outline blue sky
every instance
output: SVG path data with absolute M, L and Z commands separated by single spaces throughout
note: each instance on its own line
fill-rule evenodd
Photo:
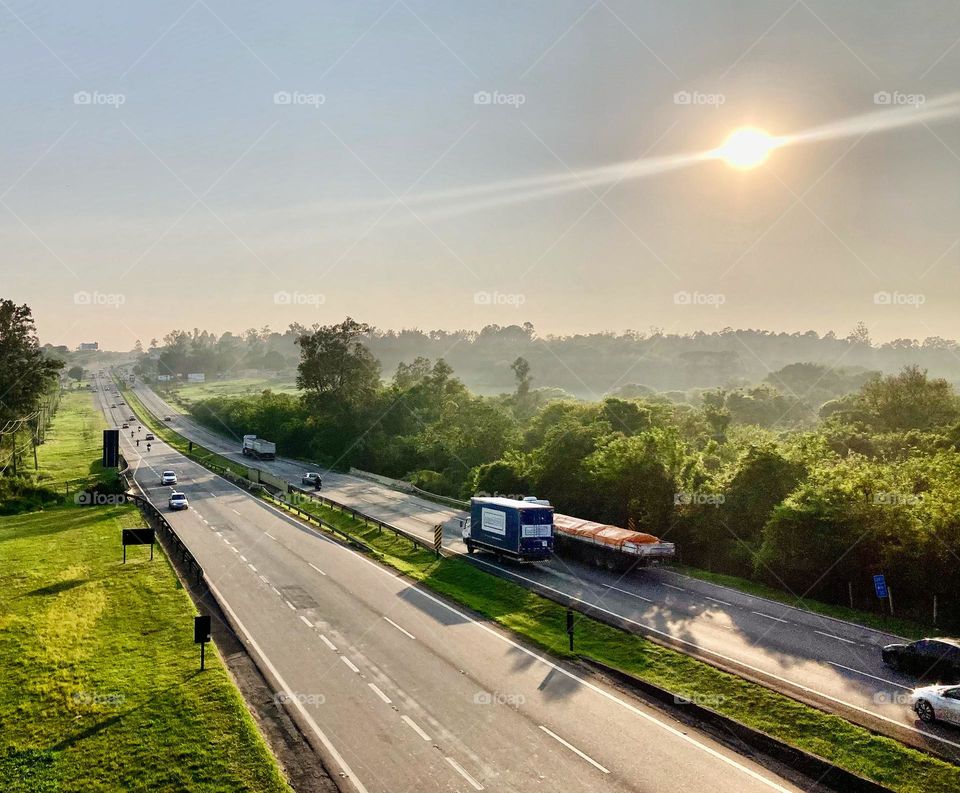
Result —
M 543 174 L 561 174 L 639 157 L 710 149 L 738 127 L 753 125 L 781 134 L 877 110 L 876 92 L 935 98 L 960 89 L 960 6 L 950 2 L 889 3 L 847 2 L 441 2 L 308 2 L 35 3 L 7 0 L 0 7 L 0 98 L 1 294 L 33 305 L 43 341 L 72 344 L 92 338 L 119 349 L 179 327 L 225 329 L 336 321 L 349 314 L 382 327 L 470 327 L 532 321 L 542 334 L 659 327 L 679 332 L 730 326 L 846 332 L 862 318 L 877 338 L 958 336 L 956 287 L 960 268 L 960 128 L 956 119 L 776 151 L 764 166 L 744 173 L 715 162 L 616 185 L 450 215 L 415 204 L 390 206 L 398 197 Z M 877 292 L 922 297 L 891 304 L 875 300 Z M 676 293 L 723 297 L 684 305 Z M 676 103 L 682 90 L 699 97 L 689 104 Z M 477 91 L 500 99 L 477 105 Z M 295 97 L 290 104 L 276 104 L 277 92 Z

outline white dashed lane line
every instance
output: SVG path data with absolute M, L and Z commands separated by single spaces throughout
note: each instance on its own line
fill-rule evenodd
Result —
M 835 667 L 861 675 L 905 690 L 913 690 L 911 687 L 902 685 L 893 681 L 885 679 L 857 669 L 833 662 L 827 660 L 827 663 Z
M 296 607 L 289 600 L 285 600 L 287 606 L 292 610 L 296 611 Z
M 681 592 L 686 591 L 686 590 L 681 587 L 675 586 L 670 584 L 664 583 L 664 586 Z
M 264 532 L 265 536 L 266 536 L 276 541 L 276 537 L 271 534 L 268 532 Z
M 321 574 L 322 575 L 326 576 L 326 573 L 322 570 L 313 564 L 308 562 L 308 565 L 317 572 Z
M 337 648 L 325 635 L 321 634 L 320 635 L 321 640 L 327 645 L 329 649 L 335 652 L 337 651 Z
M 454 758 L 448 756 L 444 758 L 474 789 L 480 791 L 484 789 Z
M 431 739 L 427 733 L 408 716 L 404 714 L 400 718 L 425 741 L 429 742 Z
M 756 611 L 752 611 L 753 614 L 763 617 L 767 619 L 776 621 L 782 623 L 788 623 L 788 621 L 784 619 Z
M 382 690 L 375 684 L 371 682 L 367 684 L 377 695 L 384 703 L 388 704 L 392 704 L 392 702 Z
M 358 667 L 346 656 L 340 656 L 343 663 L 355 673 L 359 673 L 360 671 Z
M 725 606 L 731 606 L 734 605 L 728 602 L 711 597 L 705 595 L 705 599 Z
M 586 754 L 543 725 L 539 725 L 540 729 L 566 747 L 604 773 L 609 775 L 610 771 Z
M 843 642 L 848 644 L 855 645 L 858 643 L 856 642 L 842 637 L 827 633 L 818 630 L 814 630 L 814 633 Z
M 300 618 L 307 626 L 313 628 L 312 624 L 306 616 L 300 614 Z
M 388 617 L 384 616 L 384 620 L 411 639 L 415 639 L 414 635 L 399 625 Z

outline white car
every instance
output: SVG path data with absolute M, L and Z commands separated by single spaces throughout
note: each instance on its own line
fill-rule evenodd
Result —
M 176 475 L 174 471 L 169 470 L 167 471 L 163 471 L 161 475 L 161 485 L 176 485 L 178 480 Z
M 176 492 L 171 493 L 168 503 L 169 508 L 172 510 L 179 510 L 188 509 L 189 506 L 187 498 L 183 492 Z
M 913 691 L 910 700 L 911 707 L 923 722 L 932 722 L 938 720 L 960 725 L 960 686 L 954 685 L 935 685 L 919 688 Z

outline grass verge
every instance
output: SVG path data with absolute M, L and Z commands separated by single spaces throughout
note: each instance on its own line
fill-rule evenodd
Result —
M 761 597 L 815 613 L 832 617 L 908 638 L 921 638 L 935 634 L 937 629 L 915 621 L 862 611 L 809 599 L 799 599 L 787 593 L 754 581 L 730 575 L 716 573 L 678 565 L 670 567 L 680 574 L 727 587 L 749 594 Z
M 142 525 L 138 510 L 128 505 L 82 507 L 65 505 L 43 511 L 0 517 L 0 667 L 4 670 L 0 693 L 0 789 L 7 793 L 42 793 L 60 791 L 185 790 L 290 792 L 278 767 L 217 653 L 208 653 L 206 672 L 198 672 L 198 651 L 192 641 L 193 605 L 160 548 L 151 563 L 147 548 L 128 549 L 128 564 L 121 564 L 120 528 Z M 43 450 L 44 467 L 54 481 L 100 481 L 111 474 L 98 469 L 101 443 L 93 400 L 89 393 L 62 402 Z
M 726 673 L 686 655 L 582 615 L 576 618 L 576 653 L 568 652 L 565 608 L 522 587 L 489 574 L 456 557 L 437 560 L 432 552 L 411 546 L 410 541 L 316 502 L 298 502 L 297 506 L 348 534 L 354 535 L 382 554 L 382 561 L 433 590 L 493 620 L 557 657 L 588 657 L 620 669 L 689 699 L 712 702 L 716 711 L 901 793 L 954 793 L 960 789 L 960 768 L 948 763 L 751 682 Z

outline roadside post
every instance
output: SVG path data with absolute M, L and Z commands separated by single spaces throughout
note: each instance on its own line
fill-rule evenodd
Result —
M 876 595 L 880 600 L 887 599 L 888 601 L 891 615 L 894 615 L 894 610 L 892 594 L 892 589 L 887 583 L 883 574 L 873 575 L 873 579 Z
M 574 614 L 572 609 L 568 608 L 566 614 L 566 628 L 569 639 L 569 648 L 572 653 L 574 649 Z
M 442 524 L 437 524 L 434 528 L 434 547 L 437 558 L 440 558 L 441 553 L 443 530 Z
M 200 669 L 202 672 L 205 668 L 205 644 L 210 641 L 211 625 L 211 617 L 208 615 L 195 616 L 194 623 L 194 643 L 201 645 L 200 664 Z
M 150 545 L 150 560 L 153 561 L 153 548 L 155 540 L 155 530 L 152 528 L 131 528 L 122 530 L 123 562 L 125 565 L 126 559 L 126 549 L 128 545 Z

